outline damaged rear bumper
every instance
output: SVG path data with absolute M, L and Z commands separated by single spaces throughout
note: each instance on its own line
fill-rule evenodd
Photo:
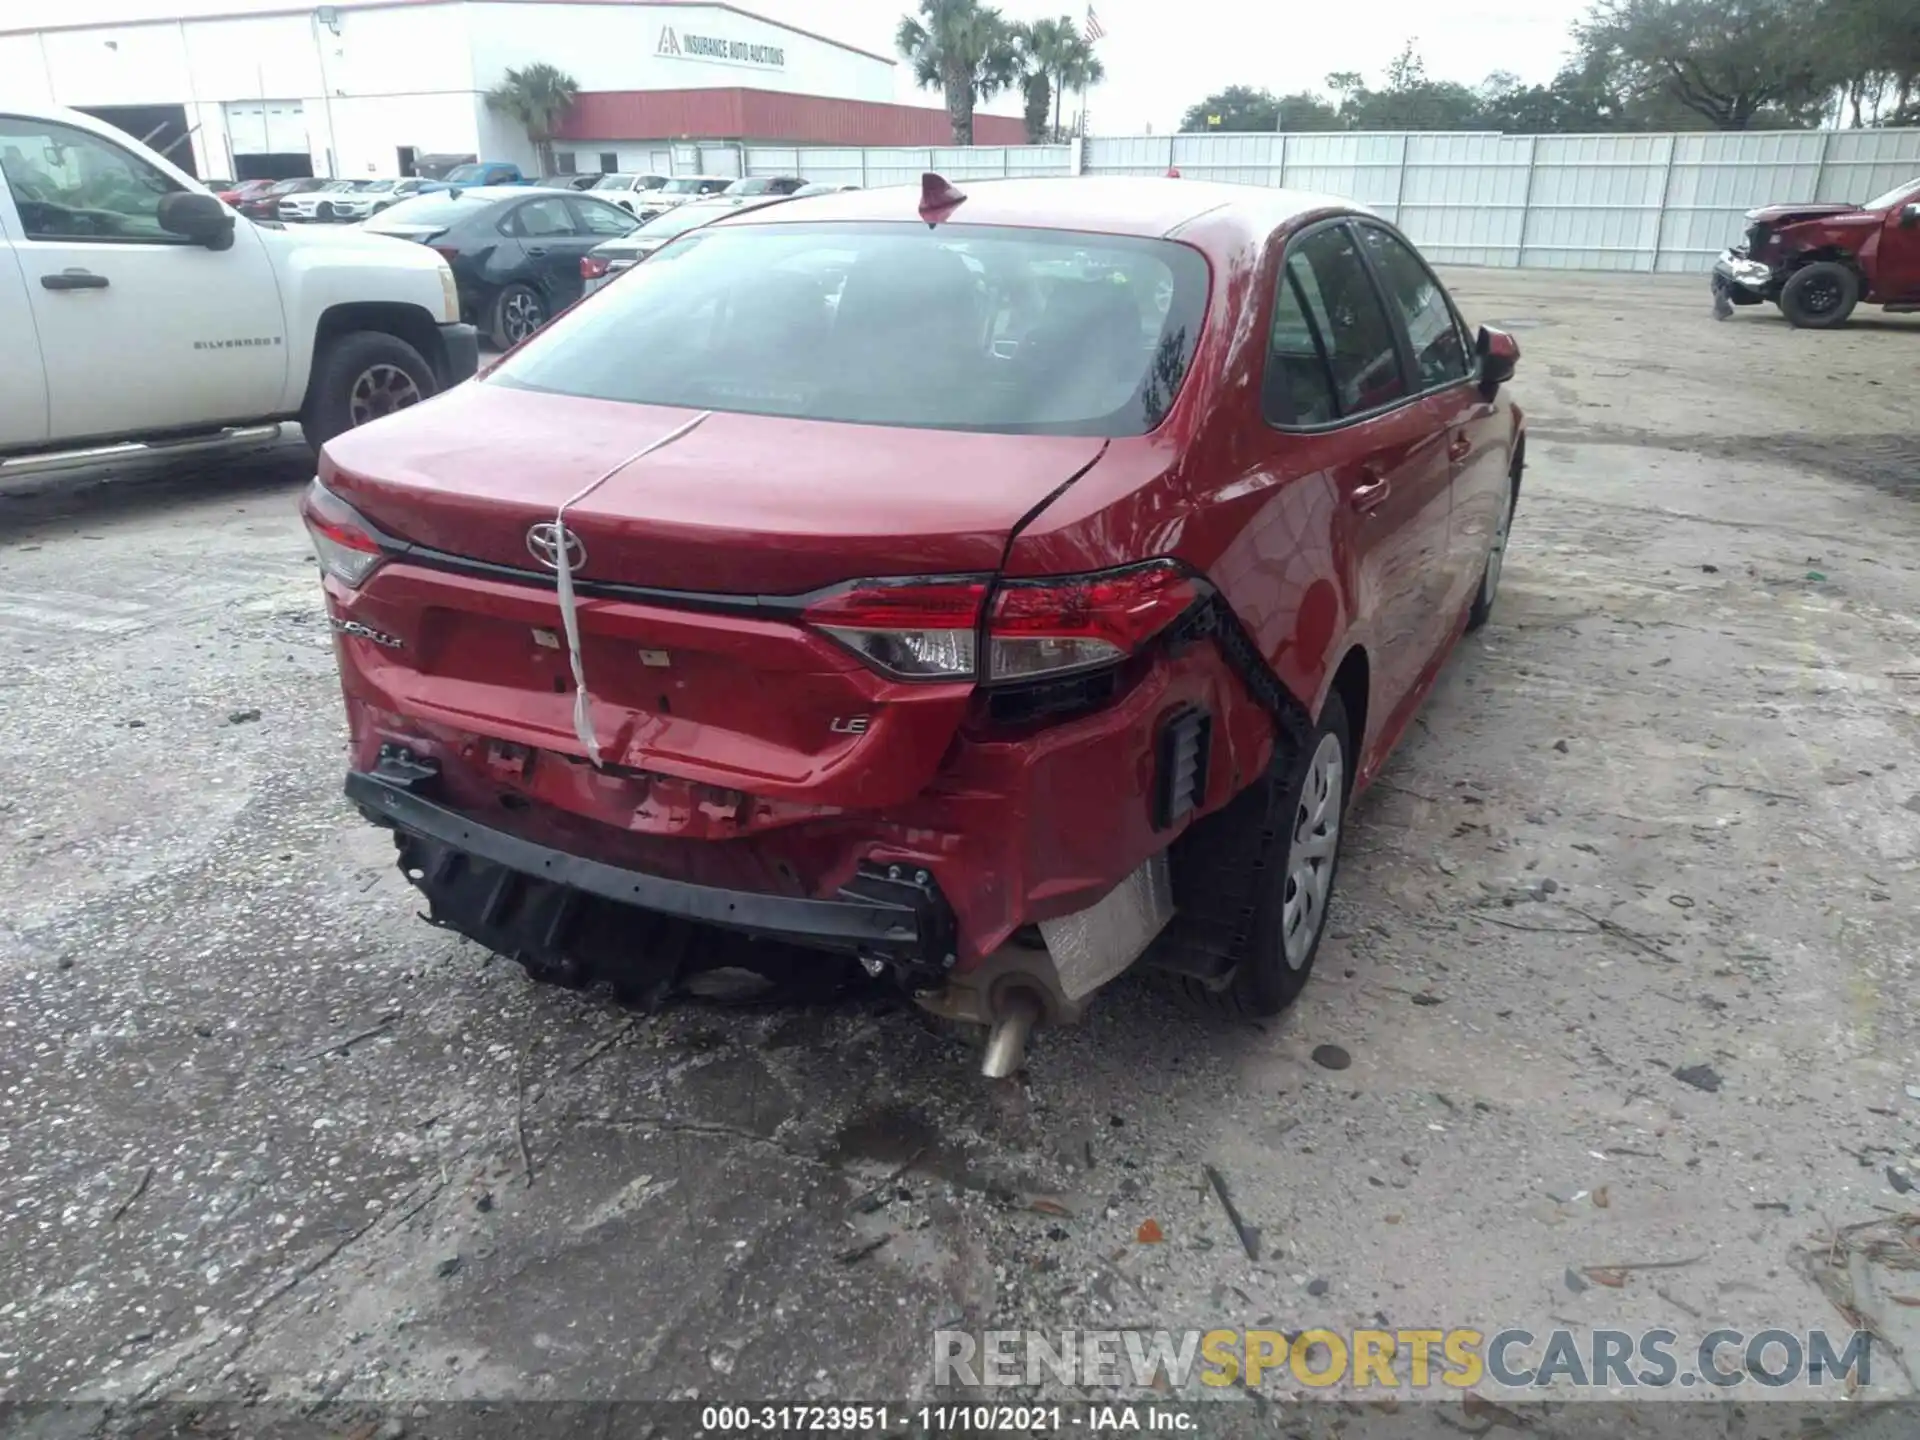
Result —
M 488 825 L 431 797 L 438 781 L 438 766 L 390 749 L 372 772 L 349 771 L 344 791 L 369 820 L 397 832 L 403 871 L 429 898 L 434 922 L 456 930 L 502 953 L 560 965 L 579 950 L 577 928 L 594 924 L 587 911 L 612 905 L 817 949 L 890 962 L 910 971 L 941 975 L 955 962 L 954 916 L 930 874 L 870 866 L 854 877 L 835 900 L 771 894 L 690 883 L 589 859 Z

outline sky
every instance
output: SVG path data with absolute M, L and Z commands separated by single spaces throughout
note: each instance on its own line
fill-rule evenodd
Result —
M 1095 45 L 1110 78 L 1087 98 L 1092 131 L 1102 134 L 1164 133 L 1175 128 L 1186 107 L 1233 83 L 1267 88 L 1279 93 L 1318 88 L 1332 71 L 1358 70 L 1376 85 L 1407 39 L 1413 39 L 1431 77 L 1476 85 L 1493 71 L 1509 70 L 1529 82 L 1548 82 L 1569 50 L 1571 24 L 1587 11 L 1586 0 L 1359 0 L 1291 0 L 1094 0 L 1106 36 Z M 893 54 L 893 31 L 914 0 L 738 0 L 742 7 L 884 54 Z M 996 0 L 1004 14 L 1014 21 L 1068 13 L 1082 21 L 1087 0 Z M 939 103 L 935 92 L 915 91 L 911 74 L 903 64 L 897 71 L 898 100 L 925 105 Z M 989 110 L 1018 115 L 1018 100 L 1003 96 Z

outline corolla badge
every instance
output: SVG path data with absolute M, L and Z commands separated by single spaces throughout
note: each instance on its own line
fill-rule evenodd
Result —
M 585 546 L 576 533 L 550 522 L 533 525 L 527 532 L 526 542 L 529 553 L 546 568 L 557 571 L 560 567 L 561 548 L 563 544 L 570 572 L 577 572 L 583 568 L 586 558 Z

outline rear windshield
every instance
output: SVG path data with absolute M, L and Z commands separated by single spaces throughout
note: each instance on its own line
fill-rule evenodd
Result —
M 1144 434 L 1164 419 L 1191 362 L 1207 300 L 1209 270 L 1199 253 L 1170 241 L 999 227 L 819 223 L 718 227 L 671 244 L 494 369 L 492 383 L 615 401 L 859 423 L 994 432 L 1113 436 Z
M 770 193 L 777 182 L 773 177 L 758 177 L 747 179 L 737 180 L 726 186 L 723 193 L 731 195 L 758 195 Z
M 483 198 L 443 191 L 418 195 L 393 205 L 373 220 L 376 227 L 390 227 L 434 225 L 445 226 L 453 224 L 491 202 Z
M 663 185 L 659 187 L 663 193 L 678 194 L 687 194 L 698 193 L 711 182 L 698 177 L 680 177 L 665 181 Z

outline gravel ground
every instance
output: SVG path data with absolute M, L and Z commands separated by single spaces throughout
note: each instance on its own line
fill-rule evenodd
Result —
M 0 895 L 0 1400 L 163 1397 L 363 1400 L 924 1397 L 933 1329 L 1432 1327 L 1845 1329 L 1837 1297 L 1909 1352 L 1875 1359 L 1873 1392 L 1910 1395 L 1920 1359 L 1916 1277 L 1874 1269 L 1837 1230 L 1920 1209 L 1920 954 L 1920 441 L 1912 424 L 1920 323 L 1865 315 L 1839 334 L 1793 333 L 1773 315 L 1712 322 L 1699 280 L 1463 271 L 1451 277 L 1469 313 L 1519 333 L 1532 462 L 1495 623 L 1463 644 L 1390 771 L 1354 816 L 1333 926 L 1304 1002 L 1278 1023 L 1233 1029 L 1187 1017 L 1150 984 L 1123 979 L 1079 1028 L 1038 1035 L 1022 1082 L 981 1082 L 970 1046 L 881 999 L 775 1011 L 684 1004 L 652 1018 L 528 984 L 518 968 L 422 924 L 387 844 L 338 797 L 344 747 L 328 638 L 294 502 L 311 462 L 296 446 L 7 484 L 0 494 Z M 1264 1245 L 1250 1262 L 1202 1175 L 1214 1166 Z M 1338 1072 L 1311 1058 L 1328 1044 L 1352 1056 Z

